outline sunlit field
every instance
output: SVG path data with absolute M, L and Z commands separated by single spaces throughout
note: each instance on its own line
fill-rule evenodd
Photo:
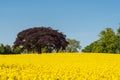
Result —
M 98 53 L 100 54 L 94 53 L 95 54 L 89 53 L 84 53 L 86 54 L 80 53 L 59 53 L 53 53 L 47 54 L 43 53 L 45 54 L 30 54 L 12 55 L 0 55 L 0 80 L 120 80 L 120 55 L 118 54 L 106 54 Z

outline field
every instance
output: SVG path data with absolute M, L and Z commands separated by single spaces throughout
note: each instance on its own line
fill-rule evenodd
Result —
M 99 53 L 101 54 L 93 53 L 95 54 L 91 53 L 70 53 L 53 53 L 51 54 L 30 54 L 12 55 L 0 55 L 0 80 L 120 80 L 120 55 L 118 54 L 105 54 Z

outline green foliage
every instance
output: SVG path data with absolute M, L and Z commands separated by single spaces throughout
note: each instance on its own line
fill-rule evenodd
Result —
M 13 53 L 16 54 L 20 54 L 21 52 L 21 48 L 19 47 L 17 47 L 13 49 Z
M 81 48 L 80 43 L 80 42 L 74 39 L 67 39 L 68 44 L 69 43 L 67 47 L 66 48 L 66 52 L 79 52 L 80 48 Z
M 116 52 L 119 53 L 120 53 L 120 26 L 117 31 L 116 38 L 117 36 L 117 42 L 116 40 L 117 48 Z
M 100 53 L 116 53 L 117 45 L 116 40 L 117 42 L 117 38 L 115 32 L 110 28 L 106 28 L 106 29 L 101 31 L 99 35 L 100 38 L 96 41 L 95 41 L 83 49 L 82 52 L 87 52 Z
M 13 53 L 12 48 L 10 45 L 8 45 L 4 46 L 5 51 L 4 52 L 4 53 L 9 54 Z
M 104 32 L 104 34 L 100 33 L 100 40 L 101 42 L 100 43 L 103 48 L 103 52 L 108 53 L 116 53 L 116 47 L 117 49 L 116 40 L 116 36 L 114 31 L 110 28 L 105 28 L 107 29 L 100 32 Z
M 4 45 L 2 44 L 0 44 L 0 54 L 4 54 L 5 52 Z
M 6 45 L 0 44 L 0 54 L 20 54 L 22 52 L 21 48 L 18 47 L 14 48 L 9 45 Z

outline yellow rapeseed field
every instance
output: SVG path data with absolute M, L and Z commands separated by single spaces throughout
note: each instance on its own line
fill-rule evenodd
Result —
M 0 55 L 0 80 L 120 80 L 120 55 L 118 54 L 106 54 L 98 53 L 100 54 L 94 53 L 56 53 L 44 54 L 46 53 L 42 54 L 30 54 L 12 55 Z

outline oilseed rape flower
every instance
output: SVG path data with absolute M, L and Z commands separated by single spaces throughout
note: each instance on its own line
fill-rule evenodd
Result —
M 30 54 L 12 55 L 0 55 L 0 80 L 120 80 L 120 55 L 116 54 L 101 54 L 93 53 L 95 54 L 85 53 L 87 54 L 79 53 L 54 53 L 50 54 Z

